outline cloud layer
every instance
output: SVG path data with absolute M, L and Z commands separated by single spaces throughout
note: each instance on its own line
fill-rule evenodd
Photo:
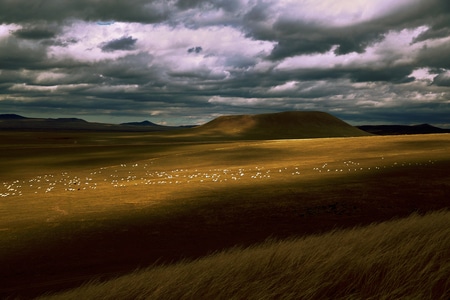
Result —
M 22 114 L 28 116 L 75 116 L 97 121 L 116 122 L 149 119 L 154 122 L 170 124 L 198 124 L 223 114 L 256 113 L 289 110 L 319 110 L 329 112 L 353 124 L 374 123 L 432 124 L 450 127 L 450 9 L 448 0 L 355 1 L 233 0 L 162 0 L 96 1 L 82 0 L 14 1 L 0 0 L 0 112 Z

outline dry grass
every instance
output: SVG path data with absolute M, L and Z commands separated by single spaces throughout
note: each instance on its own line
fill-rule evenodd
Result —
M 69 292 L 41 299 L 401 299 L 448 299 L 450 289 L 450 211 L 440 211 L 423 216 L 415 215 L 406 218 L 365 227 L 339 231 L 287 241 L 269 242 L 260 246 L 243 249 L 235 249 L 191 262 L 152 268 L 103 283 L 92 283 Z

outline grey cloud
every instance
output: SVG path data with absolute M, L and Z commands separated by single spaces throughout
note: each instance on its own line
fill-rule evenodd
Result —
M 422 33 L 416 38 L 414 39 L 413 43 L 415 43 L 432 39 L 444 38 L 445 37 L 450 36 L 450 28 L 446 27 L 442 28 L 435 29 L 437 28 L 432 28 Z
M 396 66 L 382 68 L 378 69 L 364 68 L 359 68 L 344 70 L 343 71 L 347 73 L 350 78 L 356 82 L 376 82 L 383 81 L 397 83 L 406 83 L 415 80 L 407 76 L 413 71 L 414 67 L 410 65 L 400 65 Z
M 0 40 L 0 63 L 1 69 L 37 69 L 42 67 L 45 62 L 47 58 L 46 48 L 43 46 L 38 44 L 32 45 L 24 43 L 17 39 L 13 37 L 9 37 L 3 40 Z
M 182 9 L 186 9 L 195 8 L 205 4 L 208 1 L 204 0 L 179 0 L 176 2 L 176 6 Z
M 128 36 L 130 37 L 124 37 L 117 39 L 115 39 L 101 45 L 101 48 L 103 52 L 111 52 L 115 51 L 120 50 L 130 51 L 135 49 L 135 45 L 137 41 L 137 39 L 132 38 L 134 37 Z
M 56 31 L 48 28 L 32 27 L 30 28 L 24 28 L 17 30 L 13 33 L 16 37 L 23 39 L 39 40 L 46 39 L 50 39 L 55 37 L 57 33 Z
M 423 67 L 427 67 L 437 69 L 443 68 L 450 69 L 450 56 L 447 54 L 450 53 L 450 44 L 444 44 L 434 47 L 430 47 L 426 46 L 421 49 L 418 56 L 417 61 L 417 65 Z
M 197 53 L 197 54 L 203 51 L 203 48 L 199 46 L 195 47 L 193 47 L 188 49 L 187 52 L 190 53 Z
M 270 58 L 274 60 L 282 59 L 288 57 L 298 55 L 329 52 L 334 46 L 338 46 L 334 52 L 338 55 L 347 54 L 352 52 L 361 53 L 365 52 L 365 48 L 375 42 L 382 40 L 383 36 L 383 30 L 371 24 L 364 26 L 351 26 L 335 28 L 328 27 L 318 24 L 287 20 L 278 20 L 274 25 L 274 29 L 278 43 L 272 52 Z
M 443 73 L 438 75 L 433 79 L 433 84 L 439 86 L 450 87 L 450 76 L 447 74 Z
M 263 22 L 267 20 L 269 18 L 270 14 L 270 7 L 271 3 L 269 2 L 258 1 L 255 5 L 248 10 L 243 17 L 244 21 L 247 23 L 252 23 Z
M 0 20 L 5 23 L 15 23 L 39 21 L 45 21 L 49 22 L 54 21 L 60 22 L 69 19 L 79 19 L 89 21 L 94 21 L 111 20 L 150 23 L 160 22 L 167 19 L 170 14 L 170 2 L 163 0 L 155 0 L 151 1 L 145 0 L 130 0 L 126 1 L 118 0 L 99 0 L 95 1 L 87 0 L 52 0 L 40 1 L 18 0 L 11 1 L 7 0 L 0 0 Z
M 68 47 L 69 45 L 78 43 L 80 41 L 74 38 L 70 38 L 68 39 L 55 39 L 42 42 L 43 45 L 50 46 Z
M 78 40 L 71 38 L 63 40 L 57 37 L 60 33 L 61 29 L 58 24 L 49 24 L 41 23 L 32 25 L 28 24 L 24 25 L 24 27 L 13 32 L 12 33 L 13 36 L 19 39 L 34 41 L 38 42 L 42 45 L 46 46 L 50 46 L 54 45 L 57 46 L 66 47 L 71 44 L 77 43 Z
M 96 73 L 100 74 L 106 78 L 114 81 L 118 83 L 124 82 L 125 83 L 130 83 L 143 84 L 151 80 L 155 80 L 159 76 L 163 77 L 161 73 L 163 71 L 153 65 L 154 57 L 147 53 L 137 53 L 139 54 L 130 55 L 114 60 L 110 60 L 105 63 L 103 62 L 98 62 L 92 66 Z
M 238 10 L 241 6 L 241 1 L 237 0 L 179 0 L 176 2 L 176 6 L 182 9 L 200 8 L 207 9 L 222 9 L 229 12 L 234 12 Z

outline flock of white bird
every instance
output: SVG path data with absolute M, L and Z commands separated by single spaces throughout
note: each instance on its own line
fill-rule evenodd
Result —
M 64 192 L 75 192 L 91 190 L 110 185 L 115 188 L 143 185 L 158 185 L 200 183 L 218 183 L 237 182 L 244 179 L 259 180 L 269 180 L 287 176 L 298 176 L 310 173 L 310 168 L 301 170 L 299 166 L 276 168 L 267 168 L 260 166 L 249 168 L 233 168 L 201 170 L 197 169 L 189 169 L 159 170 L 152 163 L 142 163 L 122 164 L 115 166 L 101 168 L 91 172 L 86 176 L 72 175 L 67 172 L 56 174 L 45 174 L 26 180 L 5 181 L 0 184 L 0 198 L 29 195 L 51 193 L 55 191 Z M 325 173 L 336 173 L 366 171 L 374 171 L 389 168 L 394 168 L 412 166 L 422 166 L 435 164 L 436 160 L 429 160 L 425 162 L 396 162 L 389 164 L 381 164 L 377 166 L 367 167 L 363 163 L 350 161 L 340 162 L 326 162 L 317 167 L 312 168 L 312 172 Z M 380 162 L 385 161 L 382 156 Z

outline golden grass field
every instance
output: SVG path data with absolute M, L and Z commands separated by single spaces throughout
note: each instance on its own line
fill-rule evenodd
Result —
M 448 224 L 448 212 L 420 216 L 426 213 L 450 208 L 450 135 L 378 136 L 287 140 L 217 141 L 148 133 L 28 132 L 0 132 L 0 260 L 0 296 L 31 297 L 75 287 L 94 279 L 107 282 L 73 292 L 73 298 L 114 298 L 114 293 L 124 290 L 120 298 L 148 297 L 177 299 L 246 298 L 260 299 L 283 298 L 360 298 L 389 299 L 393 297 L 443 299 L 448 295 L 450 271 L 448 230 L 442 224 Z M 109 279 L 153 266 L 144 273 L 136 273 L 109 283 Z M 201 258 L 234 247 L 243 249 Z M 376 225 L 369 224 L 390 221 L 393 217 L 400 220 Z M 196 287 L 189 293 L 190 281 Z M 414 213 L 419 215 L 402 220 Z

